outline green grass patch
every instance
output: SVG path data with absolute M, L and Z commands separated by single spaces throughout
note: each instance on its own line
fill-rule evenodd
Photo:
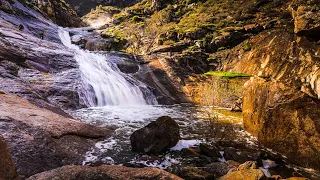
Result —
M 205 74 L 205 75 L 218 77 L 228 79 L 240 77 L 252 77 L 253 75 L 241 73 L 230 72 L 218 71 L 210 71 L 206 73 Z
M 244 51 L 250 51 L 252 48 L 250 44 L 248 43 L 244 43 L 243 48 Z

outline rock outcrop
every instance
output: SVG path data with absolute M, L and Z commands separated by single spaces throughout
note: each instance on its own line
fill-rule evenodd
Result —
M 56 169 L 38 174 L 37 174 L 27 179 L 30 180 L 45 180 L 56 179 L 73 180 L 77 179 L 86 180 L 98 179 L 117 180 L 136 180 L 155 179 L 178 180 L 182 180 L 182 179 L 174 175 L 162 170 L 155 168 L 130 168 L 121 166 L 103 165 L 98 167 L 78 166 L 66 166 Z
M 136 131 L 132 134 L 130 138 L 132 149 L 133 151 L 147 153 L 159 153 L 171 147 L 175 146 L 178 142 L 180 138 L 179 127 L 177 123 L 174 120 L 167 116 L 163 116 L 152 122 L 143 128 L 140 129 Z
M 267 179 L 264 174 L 263 171 L 259 170 L 256 165 L 255 162 L 249 161 L 245 163 L 240 165 L 238 168 L 238 169 L 231 171 L 226 175 L 219 178 L 219 180 L 257 180 L 265 180 Z
M 267 146 L 276 150 L 284 154 L 297 163 L 306 166 L 318 168 L 319 160 L 319 130 L 320 126 L 317 119 L 320 119 L 320 112 L 317 107 L 319 106 L 319 74 L 320 60 L 318 55 L 320 52 L 319 46 L 308 37 L 302 36 L 296 36 L 283 29 L 283 30 L 278 29 L 261 33 L 257 36 L 250 39 L 247 43 L 255 44 L 254 48 L 248 52 L 243 54 L 239 59 L 239 53 L 234 52 L 228 55 L 228 63 L 224 64 L 223 69 L 230 71 L 241 72 L 255 75 L 263 78 L 253 78 L 245 84 L 243 100 L 244 123 L 246 130 L 259 138 L 257 139 Z
M 140 1 L 141 0 L 79 0 L 66 0 L 66 2 L 72 6 L 78 14 L 82 16 L 85 15 L 90 12 L 90 10 L 95 8 L 99 5 L 108 6 L 113 6 L 124 7 L 132 5 Z
M 3 180 L 12 180 L 15 176 L 16 175 L 15 171 L 15 167 L 14 162 L 11 155 L 10 150 L 7 145 L 5 141 L 0 137 L 0 174 L 0 179 Z
M 9 93 L 13 93 L 25 98 L 38 106 L 59 112 L 66 115 L 59 107 L 65 109 L 87 107 L 86 102 L 81 100 L 80 95 L 84 86 L 80 81 L 81 75 L 73 53 L 61 44 L 58 33 L 59 29 L 56 25 L 49 21 L 45 20 L 40 13 L 25 7 L 17 2 L 10 6 L 17 15 L 13 15 L 0 10 L 1 17 L 0 30 L 1 37 L 0 42 L 0 89 L 4 90 Z M 44 40 L 42 40 L 38 37 L 38 33 L 44 29 L 46 29 Z M 15 24 L 21 24 L 25 27 L 23 32 L 18 30 Z
M 245 84 L 244 93 L 244 102 L 243 107 L 244 125 L 247 130 L 257 137 L 263 144 L 284 154 L 293 161 L 302 165 L 317 168 L 320 161 L 320 134 L 319 127 L 320 111 L 319 107 L 320 103 L 317 99 L 310 97 L 304 93 L 279 82 L 273 81 L 269 82 L 265 80 L 257 78 L 253 78 Z
M 0 94 L 0 132 L 6 141 L 11 150 L 16 166 L 18 174 L 28 177 L 34 174 L 44 171 L 49 170 L 70 164 L 81 164 L 82 161 L 85 154 L 99 138 L 107 137 L 111 135 L 112 131 L 105 129 L 85 124 L 73 119 L 67 118 L 45 109 L 41 109 L 25 100 L 14 95 L 6 94 Z
M 36 0 L 30 5 L 33 6 L 38 7 L 43 13 L 43 14 L 49 18 L 55 23 L 60 26 L 67 27 L 78 27 L 85 26 L 85 25 L 77 15 L 75 11 L 63 0 Z
M 315 4 L 314 6 L 302 5 L 296 5 L 296 10 L 294 7 L 290 7 L 290 8 L 294 22 L 295 27 L 294 28 L 294 32 L 298 34 L 299 35 L 305 36 L 314 41 L 319 41 L 320 39 L 320 17 L 319 6 L 320 4 Z

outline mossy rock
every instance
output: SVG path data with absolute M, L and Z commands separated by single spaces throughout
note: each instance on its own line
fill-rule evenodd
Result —
M 252 77 L 253 75 L 242 73 L 231 72 L 217 71 L 212 71 L 205 73 L 205 75 L 218 77 L 227 79 L 236 78 L 241 78 L 246 77 L 244 78 Z

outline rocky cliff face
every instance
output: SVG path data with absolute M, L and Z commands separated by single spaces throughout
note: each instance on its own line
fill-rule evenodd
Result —
M 300 91 L 278 81 L 269 81 L 259 78 L 253 78 L 245 84 L 244 93 L 244 99 L 243 112 L 245 128 L 254 135 L 257 136 L 260 141 L 268 147 L 283 153 L 293 161 L 301 165 L 317 168 L 320 161 L 319 155 L 320 149 L 320 134 L 319 127 L 320 111 L 319 109 L 320 101 L 311 97 Z
M 320 102 L 319 97 L 319 57 L 320 49 L 318 36 L 320 24 L 317 20 L 312 17 L 319 17 L 319 11 L 312 11 L 308 6 L 297 6 L 296 10 L 291 9 L 294 22 L 294 30 L 297 34 L 291 33 L 282 28 L 265 31 L 247 40 L 243 43 L 251 44 L 252 48 L 249 52 L 241 53 L 240 51 L 241 46 L 235 47 L 239 51 L 234 51 L 228 54 L 227 60 L 223 66 L 224 70 L 248 73 L 264 78 L 253 78 L 245 84 L 243 94 L 244 101 L 243 106 L 244 125 L 247 130 L 256 136 L 263 144 L 280 152 L 291 158 L 297 163 L 315 168 L 319 168 L 320 158 L 319 124 L 320 114 L 318 107 Z
M 76 12 L 81 16 L 85 15 L 91 11 L 91 9 L 95 9 L 96 7 L 100 5 L 107 6 L 111 6 L 124 7 L 132 5 L 140 1 L 141 0 L 79 0 L 66 0 L 67 3 L 71 5 Z
M 77 15 L 75 11 L 67 4 L 66 4 L 64 0 L 31 0 L 33 1 L 23 0 L 18 1 L 16 0 L 12 0 L 8 1 L 2 0 L 0 2 L 0 10 L 1 10 L 7 13 L 15 15 L 18 15 L 22 12 L 15 8 L 15 7 L 19 3 L 23 4 L 23 5 L 36 11 L 42 14 L 38 16 L 43 16 L 48 19 L 50 19 L 55 23 L 58 25 L 65 27 L 78 27 L 83 26 L 85 25 Z M 25 11 L 27 15 L 28 13 L 28 9 L 24 9 L 23 11 Z M 22 7 L 18 9 L 22 10 Z
M 46 14 L 47 14 L 50 19 L 55 23 L 60 26 L 67 27 L 78 27 L 85 26 L 85 25 L 78 16 L 76 12 L 63 0 L 38 0 L 33 4 L 36 6 Z

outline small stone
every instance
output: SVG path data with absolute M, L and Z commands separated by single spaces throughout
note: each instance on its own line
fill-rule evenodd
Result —
M 198 149 L 192 148 L 185 148 L 181 150 L 181 156 L 184 157 L 199 157 L 200 155 L 200 153 Z
M 205 155 L 212 157 L 217 157 L 221 158 L 221 155 L 219 151 L 216 147 L 212 146 L 210 146 L 206 144 L 201 143 L 199 149 L 200 147 L 201 153 L 203 153 Z
M 231 169 L 236 169 L 237 167 L 227 162 L 216 162 L 209 164 L 204 167 L 204 169 L 205 171 L 210 173 L 214 175 L 215 179 L 216 178 L 226 175 Z

